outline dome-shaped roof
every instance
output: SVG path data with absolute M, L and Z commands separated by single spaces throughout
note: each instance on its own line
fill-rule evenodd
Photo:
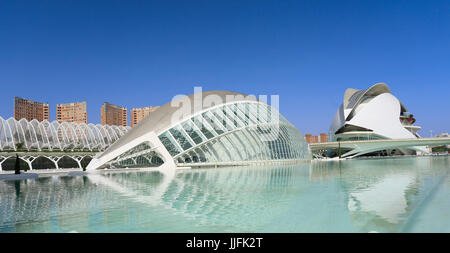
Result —
M 116 149 L 121 146 L 149 132 L 155 132 L 157 136 L 163 131 L 171 126 L 196 113 L 204 110 L 210 107 L 229 102 L 236 101 L 257 101 L 255 97 L 236 92 L 226 91 L 205 91 L 203 92 L 199 92 L 185 96 L 180 96 L 152 112 L 150 116 L 145 118 L 129 131 L 121 138 L 108 148 L 100 157 L 108 154 L 110 150 Z M 183 108 L 183 118 L 174 119 L 174 114 L 178 112 L 182 106 L 190 106 L 188 113 L 185 112 L 186 108 Z

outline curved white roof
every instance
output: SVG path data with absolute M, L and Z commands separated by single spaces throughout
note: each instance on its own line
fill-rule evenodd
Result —
M 364 97 L 372 96 L 376 96 L 385 93 L 391 93 L 391 92 L 388 86 L 384 83 L 377 83 L 365 90 L 349 89 L 347 89 L 344 95 L 344 99 L 343 104 L 344 104 L 344 108 L 349 109 L 357 107 L 361 102 Z
M 181 106 L 190 106 L 188 109 L 190 113 L 185 115 L 187 118 L 192 115 L 209 108 L 210 107 L 228 102 L 237 101 L 257 101 L 255 97 L 246 95 L 242 93 L 227 91 L 204 91 L 180 97 L 160 107 L 153 112 L 150 117 L 145 118 L 129 131 L 121 138 L 112 145 L 103 153 L 99 156 L 101 157 L 107 154 L 112 150 L 114 150 L 149 132 L 153 132 L 157 135 L 171 126 L 180 122 L 184 119 L 180 119 L 173 123 L 173 115 L 177 112 L 179 112 Z M 223 103 L 213 104 L 205 104 L 205 98 L 209 96 L 216 102 L 221 101 Z
M 351 88 L 347 89 L 344 95 L 343 106 L 344 104 L 344 109 L 352 109 L 352 112 L 356 109 L 361 102 L 367 97 L 374 97 L 380 95 L 384 93 L 391 93 L 391 91 L 387 84 L 383 83 L 376 83 L 367 89 L 363 90 L 359 90 Z M 404 105 L 400 102 L 401 109 L 403 112 L 407 111 Z M 351 112 L 347 115 L 351 115 L 352 114 Z
M 343 135 L 354 136 L 364 135 L 364 133 L 359 133 L 360 129 L 365 129 L 365 134 L 370 133 L 377 138 L 404 139 L 413 138 L 417 138 L 416 134 L 409 129 L 421 129 L 417 126 L 405 125 L 401 122 L 400 117 L 407 111 L 403 104 L 392 94 L 388 86 L 383 83 L 378 83 L 364 90 L 347 89 L 344 95 L 343 103 L 338 109 L 334 117 L 330 126 L 330 135 L 333 135 L 332 139 L 339 139 L 334 136 L 339 136 L 342 138 L 350 138 Z
M 172 101 L 160 107 L 107 149 L 92 160 L 87 169 L 92 170 L 109 166 L 113 168 L 144 167 L 157 167 L 162 171 L 173 171 L 176 167 L 191 166 L 216 166 L 245 165 L 253 163 L 302 161 L 310 158 L 310 151 L 306 142 L 300 131 L 291 124 L 274 108 L 262 101 L 258 101 L 255 97 L 236 92 L 222 91 L 208 91 L 195 93 L 187 96 L 175 97 Z

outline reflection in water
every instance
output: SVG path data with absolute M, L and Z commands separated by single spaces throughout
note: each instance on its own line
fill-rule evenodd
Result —
M 436 158 L 418 158 L 355 160 L 336 162 L 315 162 L 295 166 L 279 167 L 239 167 L 212 169 L 183 170 L 174 175 L 167 175 L 156 172 L 136 172 L 97 174 L 73 177 L 51 177 L 25 181 L 0 182 L 0 232 L 67 232 L 71 231 L 86 232 L 367 232 L 372 231 L 387 232 L 410 231 L 417 227 L 416 221 L 419 216 L 423 228 L 423 215 L 436 205 L 436 198 L 450 193 L 450 180 L 441 180 L 448 175 L 449 165 L 448 157 Z M 439 198 L 441 202 L 450 203 L 449 198 Z M 428 220 L 447 218 L 434 215 Z M 450 226 L 441 226 L 445 231 Z
M 179 174 L 172 183 L 164 196 L 164 203 L 174 208 L 179 212 L 216 224 L 221 224 L 231 226 L 239 226 L 243 221 L 249 226 L 256 225 L 274 215 L 279 215 L 283 211 L 285 204 L 281 200 L 290 194 L 290 190 L 295 190 L 298 182 L 295 180 L 300 172 L 306 171 L 308 164 L 302 166 L 277 168 L 226 168 L 214 170 L 194 170 Z M 277 208 L 270 208 L 273 204 L 278 204 Z M 255 220 L 246 220 L 252 216 Z
M 16 195 L 16 199 L 18 199 L 20 194 L 20 182 L 21 181 L 18 180 L 14 181 Z
M 402 231 L 405 224 L 413 222 L 413 216 L 422 208 L 426 200 L 431 199 L 433 190 L 437 187 L 442 178 L 447 176 L 449 171 L 448 157 L 435 158 L 420 157 L 416 158 L 381 159 L 367 160 L 356 160 L 342 161 L 341 166 L 336 162 L 324 162 L 312 163 L 310 177 L 313 182 L 327 182 L 330 177 L 338 178 L 341 185 L 347 196 L 347 206 L 353 225 L 364 231 L 372 231 L 389 232 Z
M 373 212 L 381 218 L 391 223 L 398 223 L 402 214 L 406 213 L 407 209 L 407 204 L 406 193 L 408 189 L 415 181 L 414 174 L 397 175 L 393 175 L 382 180 L 381 181 L 370 186 L 366 189 L 349 193 L 348 209 L 352 212 L 366 212 L 370 213 Z
M 274 215 L 283 211 L 283 203 L 279 203 L 276 209 L 269 206 L 276 203 L 296 185 L 295 174 L 306 170 L 309 165 L 305 164 L 299 166 L 276 168 L 263 168 L 241 167 L 230 168 L 193 170 L 182 171 L 173 177 L 168 177 L 161 174 L 151 176 L 153 188 L 149 189 L 148 174 L 142 173 L 136 177 L 134 173 L 125 175 L 113 174 L 108 177 L 97 175 L 88 177 L 95 183 L 104 185 L 131 200 L 153 206 L 157 206 L 182 217 L 215 226 L 239 226 L 243 222 L 249 227 L 258 225 L 265 219 L 270 219 Z M 249 221 L 249 217 L 255 218 Z

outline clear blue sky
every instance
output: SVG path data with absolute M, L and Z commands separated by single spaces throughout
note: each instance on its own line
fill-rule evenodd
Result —
M 89 122 L 96 123 L 100 122 L 100 107 L 104 101 L 129 108 L 165 104 L 176 94 L 191 94 L 194 86 L 202 86 L 204 90 L 229 90 L 252 94 L 280 95 L 280 112 L 304 133 L 326 132 L 346 88 L 364 89 L 378 82 L 386 82 L 394 93 L 415 116 L 424 136 L 439 132 L 450 132 L 450 1 L 300 1 L 229 0 L 187 1 L 10 1 L 0 0 L 0 115 L 5 118 L 13 116 L 13 97 L 17 96 L 50 103 L 50 120 L 56 119 L 56 104 L 87 100 Z

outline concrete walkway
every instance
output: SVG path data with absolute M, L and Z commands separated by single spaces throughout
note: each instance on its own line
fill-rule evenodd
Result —
M 18 180 L 33 179 L 38 178 L 38 174 L 34 173 L 28 173 L 14 174 L 14 172 L 11 174 L 0 174 L 0 180 L 9 181 Z
M 5 181 L 10 180 L 20 180 L 41 178 L 45 177 L 58 176 L 82 176 L 90 174 L 109 174 L 113 173 L 134 172 L 145 172 L 160 171 L 156 168 L 150 167 L 152 168 L 132 168 L 112 169 L 108 169 L 92 171 L 88 173 L 87 171 L 83 171 L 78 168 L 56 169 L 51 169 L 29 170 L 26 172 L 21 171 L 21 174 L 16 175 L 13 170 L 4 171 L 0 171 L 0 181 L 5 180 Z
M 56 175 L 59 176 L 71 176 L 86 175 L 87 173 L 78 168 L 70 168 L 66 169 L 51 169 L 33 170 L 29 170 L 26 172 L 21 171 L 21 174 L 14 174 L 14 170 L 5 171 L 1 171 L 0 174 L 0 181 L 3 180 L 17 180 L 34 179 L 40 177 L 47 177 Z

